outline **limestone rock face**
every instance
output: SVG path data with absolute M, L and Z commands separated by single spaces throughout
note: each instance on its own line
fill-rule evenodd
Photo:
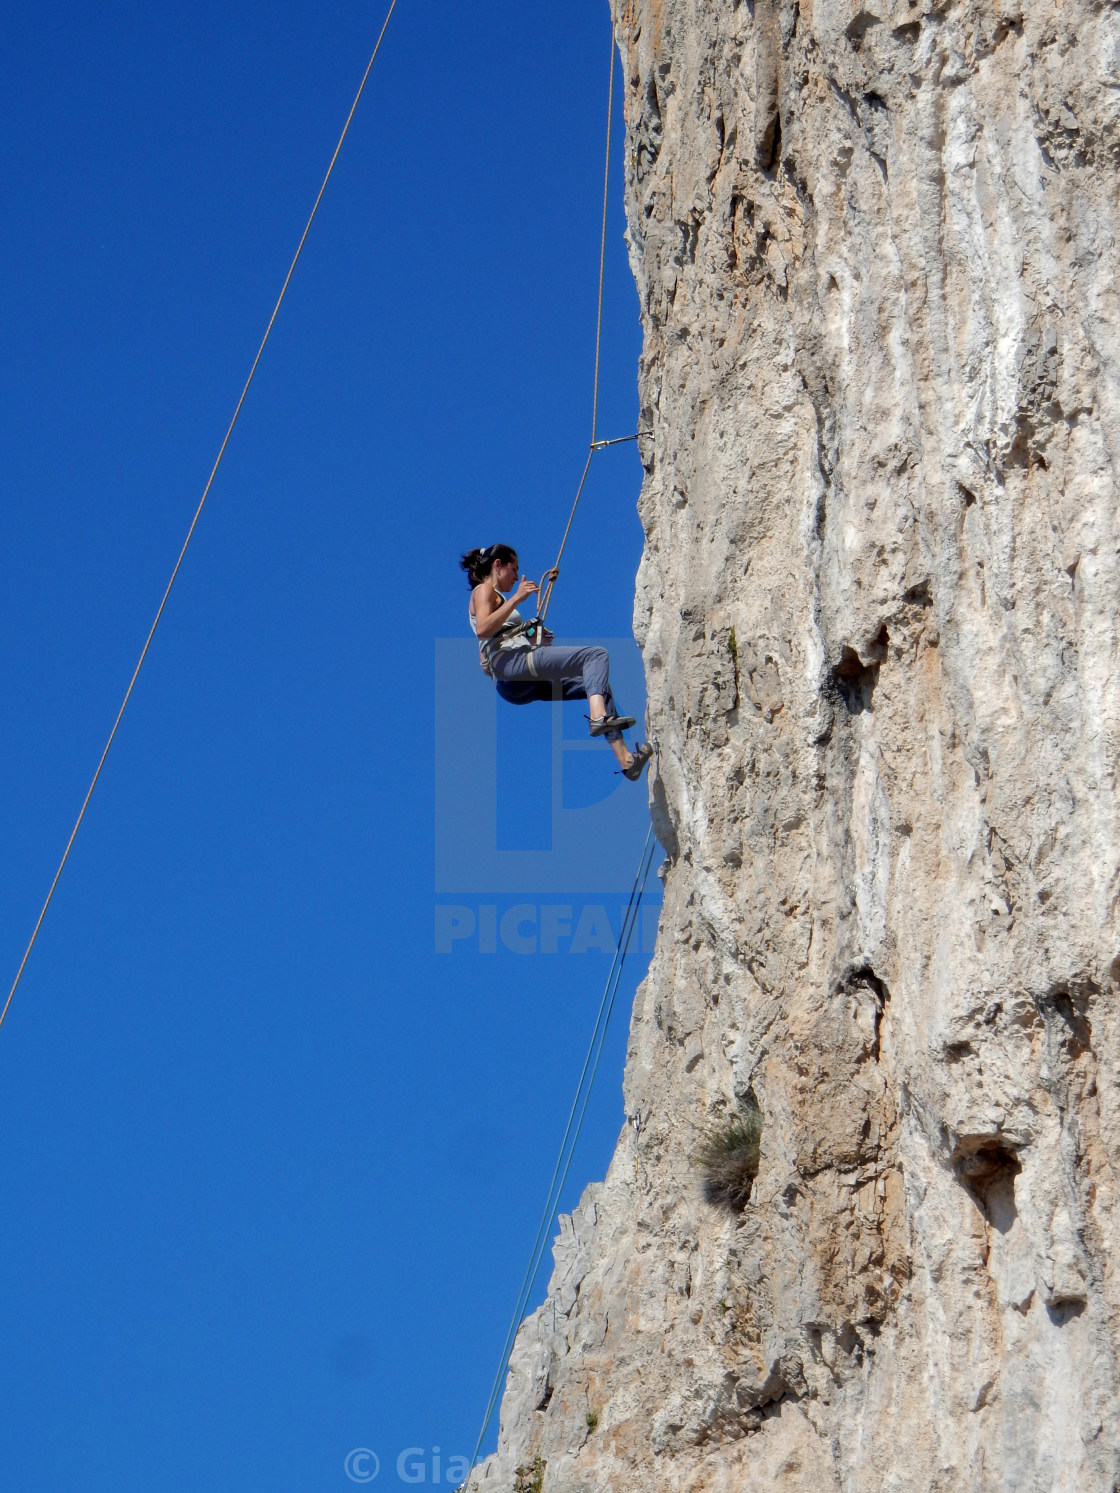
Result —
M 501 1447 L 471 1486 L 504 1492 L 539 1457 L 544 1490 L 1101 1490 L 1120 1487 L 1120 925 L 1120 493 L 1120 307 L 1117 292 L 1120 6 L 1089 0 L 614 0 L 626 81 L 628 233 L 646 333 L 640 371 L 645 546 L 634 608 L 659 756 L 651 783 L 654 819 L 668 856 L 658 949 L 633 1011 L 625 1084 L 627 1125 L 607 1177 L 562 1224 L 548 1301 L 521 1327 L 502 1411 Z M 750 1095 L 763 1113 L 760 1166 L 745 1208 L 705 1200 L 697 1151 Z

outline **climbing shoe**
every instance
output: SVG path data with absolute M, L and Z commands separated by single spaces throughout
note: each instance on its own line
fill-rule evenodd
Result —
M 629 767 L 622 769 L 623 776 L 632 781 L 639 780 L 646 766 L 653 756 L 653 746 L 648 743 L 640 743 L 633 749 L 633 762 Z
M 590 718 L 589 733 L 592 737 L 599 737 L 611 731 L 623 732 L 633 727 L 636 723 L 635 717 L 613 716 L 608 715 L 600 718 Z

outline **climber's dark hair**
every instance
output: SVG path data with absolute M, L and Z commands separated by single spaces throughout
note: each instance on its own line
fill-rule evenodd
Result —
M 461 556 L 460 566 L 466 573 L 472 589 L 488 577 L 494 564 L 499 563 L 504 564 L 517 561 L 517 553 L 512 547 L 502 544 L 496 544 L 484 549 L 475 549 Z

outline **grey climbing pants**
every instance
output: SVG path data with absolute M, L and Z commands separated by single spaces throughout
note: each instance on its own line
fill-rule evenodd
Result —
M 491 656 L 491 665 L 499 697 L 514 705 L 555 699 L 554 685 L 560 685 L 559 698 L 566 700 L 584 699 L 596 694 L 603 696 L 608 715 L 618 715 L 609 682 L 609 656 L 606 649 L 598 646 L 567 647 L 543 646 L 523 649 L 495 649 Z M 621 740 L 622 732 L 612 731 L 605 734 L 605 740 Z

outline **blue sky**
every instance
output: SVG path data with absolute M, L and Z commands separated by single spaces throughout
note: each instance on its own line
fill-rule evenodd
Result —
M 589 438 L 608 33 L 606 0 L 470 7 L 401 1 L 102 782 L 0 1039 L 2 1484 L 18 1490 L 343 1489 L 349 1449 L 376 1448 L 388 1487 L 403 1447 L 470 1452 L 610 960 L 603 948 L 481 952 L 482 919 L 544 904 L 616 913 L 624 896 L 585 881 L 604 844 L 635 867 L 645 830 L 645 793 L 612 776 L 608 750 L 582 751 L 579 712 L 503 711 L 493 752 L 472 729 L 493 701 L 475 670 L 457 711 L 437 710 L 438 639 L 462 637 L 467 590 L 456 568 L 458 550 L 499 539 L 516 544 L 534 575 L 552 561 Z M 7 166 L 0 240 L 3 696 L 0 944 L 6 992 L 246 373 L 384 12 L 349 3 L 31 4 L 4 13 L 0 98 Z M 627 640 L 640 542 L 637 453 L 626 445 L 597 457 L 550 616 L 560 635 Z M 436 891 L 435 771 L 498 784 L 495 852 L 562 852 L 549 792 L 587 850 L 553 865 L 552 884 Z M 619 130 L 608 241 L 600 434 L 636 428 L 637 302 L 623 243 Z M 634 955 L 565 1204 L 604 1171 L 624 1116 L 619 1089 L 630 999 L 645 959 Z M 432 916 L 447 901 L 469 908 L 479 929 L 437 954 Z M 633 714 L 641 673 L 617 644 Z

